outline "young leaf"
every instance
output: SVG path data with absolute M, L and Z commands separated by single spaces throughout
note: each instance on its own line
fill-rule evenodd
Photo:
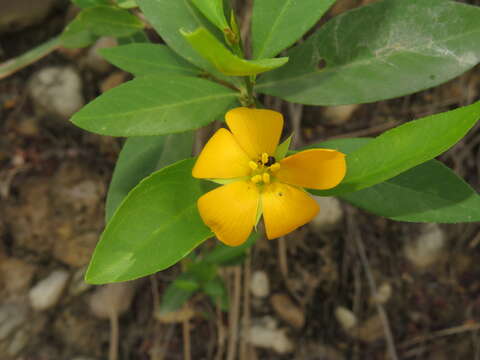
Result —
M 161 168 L 191 155 L 193 142 L 193 132 L 186 132 L 184 133 L 173 134 L 162 136 L 138 137 L 132 137 L 127 139 L 118 157 L 108 191 L 106 202 L 106 222 L 108 222 L 117 208 L 130 191 L 133 188 L 144 178 L 153 172 Z
M 60 36 L 61 45 L 66 48 L 80 48 L 88 46 L 93 43 L 99 38 L 91 31 L 89 29 L 81 19 L 78 15 L 73 21 L 68 24 Z
M 290 135 L 287 139 L 280 144 L 278 146 L 275 153 L 275 157 L 276 161 L 279 161 L 283 159 L 286 155 L 289 149 L 292 138 L 292 135 Z
M 201 11 L 204 16 L 220 30 L 223 32 L 224 30 L 229 28 L 228 22 L 225 17 L 223 0 L 191 0 L 194 5 Z
M 292 0 L 254 0 L 252 23 L 252 37 L 253 57 L 258 58 L 271 57 L 276 55 L 282 50 L 293 44 L 297 40 L 314 25 L 336 0 L 304 0 L 300 1 Z
M 83 10 L 80 14 L 79 17 L 81 21 L 90 31 L 99 36 L 108 36 L 121 37 L 133 34 L 143 28 L 143 23 L 135 16 L 126 10 L 108 6 L 98 6 Z
M 347 156 L 347 174 L 343 181 L 335 188 L 331 190 L 314 192 L 319 195 L 332 194 L 342 194 L 362 189 L 380 183 L 441 154 L 462 138 L 480 117 L 480 101 L 471 105 L 459 108 L 455 110 L 429 116 L 404 124 L 384 133 Z
M 104 5 L 110 5 L 110 4 L 109 0 L 72 0 L 72 2 L 76 5 L 81 8 L 86 8 Z
M 225 285 L 223 279 L 217 276 L 202 286 L 204 292 L 210 297 L 212 301 L 215 305 L 219 304 L 222 311 L 228 311 L 229 307 L 229 301 L 228 292 Z
M 179 132 L 198 128 L 205 125 L 219 117 L 236 101 L 237 92 L 207 80 L 198 78 L 163 74 L 153 74 L 146 77 L 140 77 L 119 86 L 100 96 L 83 108 L 72 117 L 71 121 L 78 126 L 88 131 L 111 136 L 134 136 L 157 135 Z
M 86 281 L 95 284 L 130 280 L 151 274 L 164 269 L 178 262 L 202 242 L 213 235 L 209 229 L 205 226 L 198 213 L 196 201 L 202 194 L 199 181 L 190 176 L 195 159 L 188 159 L 176 163 L 157 172 L 146 178 L 129 193 L 107 225 L 95 250 L 86 275 Z
M 359 207 L 378 215 L 399 221 L 448 223 L 467 222 L 480 222 L 480 196 L 469 185 L 446 166 L 435 160 L 431 160 L 380 184 L 358 191 L 341 195 L 341 198 Z
M 257 74 L 274 69 L 283 65 L 288 61 L 288 58 L 258 59 L 260 60 L 245 60 L 235 55 L 229 50 L 215 37 L 204 28 L 199 28 L 195 31 L 189 33 L 182 31 L 183 36 L 200 55 L 212 63 L 218 70 L 224 74 L 234 76 L 245 76 Z
M 117 39 L 120 46 L 129 44 L 150 43 L 150 41 L 147 35 L 143 30 L 140 30 L 130 35 L 121 37 Z
M 252 232 L 248 239 L 242 245 L 233 247 L 229 246 L 219 243 L 212 251 L 205 255 L 202 261 L 220 265 L 224 266 L 229 264 L 233 261 L 239 257 L 243 256 L 246 252 L 255 242 L 258 237 L 258 232 Z
M 128 9 L 138 7 L 136 0 L 117 0 L 117 3 L 120 8 Z
M 159 312 L 161 314 L 165 314 L 171 312 L 176 311 L 183 307 L 184 305 L 193 295 L 200 287 L 199 283 L 191 273 L 182 273 L 168 286 L 164 292 L 160 303 Z
M 274 95 L 293 102 L 315 105 L 334 105 L 372 102 L 401 96 L 432 87 L 452 79 L 476 65 L 480 59 L 480 7 L 467 5 L 454 1 L 424 0 L 420 1 L 384 0 L 348 12 L 334 18 L 303 43 L 291 49 L 287 54 L 290 58 L 288 65 L 268 74 L 258 80 L 257 91 L 265 94 Z M 322 60 L 326 62 L 326 67 L 318 66 Z
M 200 70 L 194 67 L 188 62 L 177 55 L 165 45 L 136 43 L 127 45 L 101 49 L 100 54 L 107 60 L 116 66 L 137 76 L 145 75 L 155 73 L 168 73 L 184 75 L 190 75 L 195 76 L 200 74 Z

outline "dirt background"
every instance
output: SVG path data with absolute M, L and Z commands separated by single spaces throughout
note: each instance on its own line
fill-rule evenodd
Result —
M 104 223 L 103 218 L 105 194 L 122 140 L 86 133 L 67 122 L 69 115 L 102 92 L 129 79 L 128 75 L 102 61 L 94 52 L 97 47 L 112 45 L 110 40 L 103 39 L 93 49 L 71 50 L 60 49 L 0 82 L 0 360 L 47 360 L 54 359 L 99 360 L 108 358 L 129 359 L 229 359 L 362 360 L 389 359 L 480 360 L 480 224 L 433 225 L 396 222 L 368 214 L 335 199 L 322 200 L 323 211 L 313 222 L 283 239 L 272 241 L 260 239 L 242 266 L 224 268 L 222 272 L 230 291 L 231 311 L 224 314 L 204 296 L 195 296 L 187 308 L 170 319 L 160 318 L 157 313 L 158 302 L 165 288 L 181 269 L 175 267 L 142 280 L 121 285 L 96 287 L 84 284 L 82 277 Z M 403 122 L 469 104 L 480 98 L 480 70 L 478 66 L 458 78 L 436 88 L 401 98 L 365 105 L 330 108 L 290 105 L 271 98 L 262 99 L 267 106 L 281 110 L 288 121 L 287 131 L 295 130 L 297 146 L 341 136 L 374 136 Z M 58 34 L 75 11 L 65 0 L 50 0 L 41 2 L 0 0 L 0 61 L 15 57 Z M 480 187 L 480 134 L 478 125 L 459 143 L 440 158 L 478 191 Z M 327 18 L 367 1 L 339 0 Z M 237 2 L 244 19 L 249 17 L 248 8 Z M 118 342 L 117 357 L 108 347 Z

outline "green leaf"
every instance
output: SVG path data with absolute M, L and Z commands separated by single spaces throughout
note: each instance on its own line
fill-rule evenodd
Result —
M 83 24 L 94 34 L 100 36 L 107 36 L 122 37 L 131 35 L 143 28 L 143 23 L 135 16 L 126 10 L 114 7 L 104 6 L 98 6 L 83 10 L 78 17 Z
M 110 5 L 110 1 L 108 0 L 72 0 L 72 3 L 76 4 L 78 7 L 82 8 L 86 8 L 104 5 Z
M 339 196 L 343 199 L 359 207 L 378 215 L 399 221 L 448 223 L 467 222 L 475 222 L 480 221 L 480 196 L 465 182 L 446 166 L 435 160 L 431 160 L 380 184 L 358 191 Z
M 169 73 L 195 76 L 200 74 L 200 70 L 194 67 L 185 60 L 177 55 L 165 45 L 149 44 L 138 43 L 108 48 L 100 49 L 100 54 L 107 60 L 116 66 L 137 76 L 145 75 L 155 73 Z
M 480 221 L 480 196 L 466 183 L 451 170 L 440 162 L 435 160 L 430 160 L 384 182 L 362 190 L 341 195 L 339 197 L 354 205 L 378 215 L 399 221 L 428 222 L 447 223 Z M 350 154 L 373 140 L 368 138 L 350 138 L 333 140 L 314 145 L 308 148 L 329 148 Z
M 140 77 L 112 89 L 94 100 L 83 108 L 72 117 L 71 121 L 78 126 L 88 131 L 111 136 L 134 136 L 157 135 L 184 131 L 198 128 L 205 125 L 219 117 L 236 101 L 237 92 L 204 79 L 163 74 L 153 74 L 146 77 Z
M 271 57 L 276 55 L 282 50 L 293 44 L 297 40 L 314 25 L 336 0 L 304 0 L 300 1 L 292 0 L 254 0 L 252 23 L 252 37 L 253 57 L 258 58 Z
M 159 310 L 160 314 L 165 314 L 171 312 L 176 311 L 183 307 L 184 305 L 193 295 L 201 286 L 191 273 L 183 273 L 176 278 L 166 289 L 163 294 L 160 304 Z
M 275 154 L 275 158 L 277 162 L 283 159 L 286 155 L 289 149 L 292 138 L 292 135 L 290 135 L 287 139 L 277 146 L 277 148 Z
M 86 274 L 86 282 L 94 284 L 98 284 L 130 280 L 151 274 L 169 267 L 183 258 L 197 246 L 214 234 L 205 226 L 198 213 L 196 202 L 203 193 L 200 187 L 200 182 L 191 176 L 191 172 L 195 159 L 188 159 L 176 163 L 157 172 L 146 178 L 129 193 L 107 225 L 95 250 Z
M 203 290 L 211 299 L 214 304 L 219 304 L 222 311 L 228 311 L 229 307 L 229 301 L 228 292 L 225 285 L 223 279 L 217 276 L 203 286 Z
M 192 2 L 209 21 L 222 31 L 229 28 L 228 22 L 225 17 L 223 0 L 191 0 Z
M 260 78 L 256 90 L 262 93 L 277 96 L 292 102 L 315 105 L 334 105 L 372 102 L 401 96 L 432 87 L 452 79 L 476 65 L 480 58 L 480 7 L 466 5 L 455 1 L 439 0 L 406 1 L 402 0 L 384 0 L 348 12 L 334 18 L 303 43 L 291 49 L 287 54 L 290 58 L 289 64 Z M 324 68 L 319 65 L 321 61 L 327 62 Z
M 80 48 L 88 46 L 93 43 L 98 39 L 98 36 L 91 32 L 80 18 L 78 15 L 72 22 L 68 24 L 62 33 L 60 37 L 61 45 L 67 48 Z
M 235 55 L 229 50 L 214 36 L 205 28 L 200 28 L 190 33 L 182 31 L 183 36 L 200 55 L 212 63 L 218 70 L 224 74 L 234 76 L 245 76 L 258 74 L 284 65 L 288 60 L 288 58 L 258 59 L 260 60 L 245 60 Z
M 118 38 L 118 44 L 121 45 L 133 44 L 144 43 L 150 43 L 150 41 L 146 33 L 142 30 L 140 30 L 130 35 Z
M 117 3 L 119 7 L 126 9 L 134 8 L 138 7 L 138 5 L 135 0 L 117 0 Z
M 204 256 L 203 261 L 216 264 L 222 266 L 229 265 L 238 258 L 244 256 L 246 252 L 255 242 L 258 237 L 258 232 L 252 232 L 246 242 L 241 245 L 232 247 L 224 244 L 220 243 L 210 252 Z
M 132 137 L 127 139 L 118 157 L 108 191 L 106 202 L 106 222 L 108 223 L 114 212 L 127 195 L 144 177 L 161 168 L 191 155 L 193 142 L 193 132 L 186 132 L 184 133 L 173 134 L 162 136 L 140 137 Z
M 191 32 L 199 27 L 206 27 L 217 36 L 218 39 L 222 39 L 223 35 L 211 25 L 207 19 L 193 6 L 189 0 L 136 0 L 145 16 L 168 46 L 185 59 L 199 67 L 205 69 L 211 73 L 216 73 L 214 67 L 207 61 L 198 55 L 197 53 L 184 38 L 180 33 L 181 28 Z
M 462 138 L 480 117 L 480 101 L 468 106 L 462 107 L 451 111 L 429 116 L 404 124 L 384 133 L 347 156 L 347 174 L 343 181 L 335 189 L 324 191 L 314 191 L 318 195 L 335 194 L 342 194 L 362 189 L 387 180 L 407 170 L 431 159 L 441 154 Z

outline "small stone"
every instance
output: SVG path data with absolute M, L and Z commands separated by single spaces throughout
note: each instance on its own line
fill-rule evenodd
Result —
M 271 349 L 280 354 L 285 354 L 294 351 L 294 344 L 288 337 L 285 329 L 278 329 L 275 322 L 272 322 L 268 316 L 267 318 L 261 321 L 250 328 L 247 333 L 247 341 L 252 345 L 256 347 Z
M 52 307 L 58 302 L 67 283 L 69 275 L 68 271 L 58 270 L 53 272 L 46 278 L 40 281 L 30 290 L 29 297 L 31 305 L 35 310 L 42 311 Z
M 370 318 L 356 328 L 352 332 L 352 336 L 353 336 L 365 342 L 371 343 L 381 339 L 384 337 L 384 328 L 383 324 L 379 315 L 375 315 Z
M 271 303 L 276 313 L 285 321 L 294 327 L 298 329 L 302 328 L 305 323 L 305 316 L 303 312 L 300 308 L 296 306 L 288 296 L 284 294 L 276 294 L 271 297 Z
M 320 211 L 313 219 L 310 223 L 310 226 L 317 232 L 325 232 L 330 231 L 336 228 L 340 223 L 343 218 L 343 210 L 339 200 L 333 197 L 322 197 L 314 196 L 315 199 L 320 207 Z
M 30 339 L 30 335 L 26 330 L 22 329 L 20 329 L 20 330 L 16 332 L 8 347 L 7 351 L 8 351 L 9 355 L 14 356 L 18 355 L 22 350 L 28 343 Z
M 390 298 L 392 294 L 392 288 L 390 284 L 385 282 L 378 288 L 376 294 L 373 295 L 370 300 L 374 304 L 385 304 Z
M 0 306 L 0 341 L 5 339 L 24 323 L 27 319 L 27 307 L 22 304 L 14 303 L 7 303 Z
M 269 295 L 270 289 L 269 280 L 267 275 L 266 272 L 262 271 L 255 271 L 252 275 L 250 286 L 250 289 L 254 297 L 263 298 Z
M 26 291 L 29 287 L 35 271 L 35 266 L 32 265 L 18 259 L 12 258 L 7 258 L 0 263 L 0 271 L 3 275 L 4 281 L 4 287 L 8 294 L 18 294 Z
M 442 229 L 436 224 L 426 224 L 421 233 L 416 239 L 405 246 L 404 251 L 405 255 L 410 262 L 420 269 L 426 268 L 435 263 L 441 257 L 446 241 L 446 236 Z
M 84 101 L 82 93 L 82 83 L 80 75 L 71 67 L 48 67 L 43 69 L 32 75 L 28 86 L 30 95 L 35 103 L 48 112 L 63 118 L 69 118 L 84 105 Z
M 99 50 L 106 48 L 116 47 L 118 43 L 115 37 L 102 37 L 96 41 L 94 45 L 90 47 L 85 60 L 86 65 L 99 73 L 105 73 L 110 69 L 112 65 L 107 61 L 99 54 Z
M 108 318 L 113 314 L 119 316 L 128 310 L 132 302 L 136 290 L 135 282 L 129 281 L 131 282 L 124 282 L 108 284 L 97 288 L 93 295 L 91 297 L 89 303 L 90 309 L 94 315 L 100 318 Z
M 358 108 L 361 105 L 357 104 L 353 104 L 351 105 L 342 105 L 336 106 L 326 107 L 323 114 L 327 121 L 331 123 L 331 124 L 340 125 L 344 123 L 350 119 L 353 114 Z
M 156 311 L 154 315 L 156 319 L 162 323 L 180 323 L 189 320 L 194 317 L 195 313 L 191 306 L 187 304 L 181 308 L 175 311 L 165 312 Z
M 102 93 L 106 92 L 111 89 L 125 82 L 128 76 L 129 75 L 125 72 L 121 71 L 115 71 L 104 79 L 100 84 L 99 86 Z
M 347 331 L 347 332 L 355 327 L 357 323 L 357 319 L 354 313 L 345 307 L 340 306 L 335 309 L 335 316 L 337 320 L 345 331 Z

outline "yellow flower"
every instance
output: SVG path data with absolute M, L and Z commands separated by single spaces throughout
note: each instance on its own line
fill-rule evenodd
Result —
M 221 127 L 209 140 L 200 154 L 192 171 L 194 178 L 221 180 L 231 179 L 232 181 L 205 194 L 198 201 L 199 213 L 206 225 L 210 227 L 220 241 L 231 246 L 241 245 L 247 239 L 261 214 L 263 214 L 267 237 L 271 239 L 283 236 L 310 221 L 319 211 L 318 203 L 301 188 L 322 189 L 330 189 L 339 184 L 345 176 L 346 170 L 345 155 L 335 150 L 327 149 L 315 149 L 302 151 L 278 161 L 274 157 L 283 127 L 283 116 L 276 111 L 241 107 L 230 110 L 226 115 L 226 121 L 230 131 Z

